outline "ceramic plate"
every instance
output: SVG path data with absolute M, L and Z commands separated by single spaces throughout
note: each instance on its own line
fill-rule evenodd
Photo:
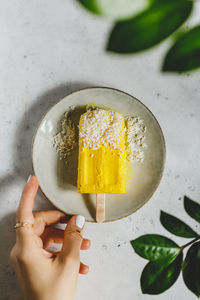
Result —
M 160 127 L 157 121 L 149 109 L 138 100 L 132 96 L 116 89 L 98 87 L 85 89 L 72 93 L 61 100 L 48 111 L 41 121 L 34 137 L 32 153 L 33 165 L 34 172 L 38 179 L 40 187 L 44 194 L 54 206 L 68 214 L 79 214 L 84 215 L 87 221 L 95 221 L 95 194 L 78 194 L 76 186 L 77 170 L 77 150 L 67 164 L 63 161 L 58 159 L 58 156 L 52 144 L 52 137 L 59 131 L 60 125 L 60 121 L 63 116 L 64 112 L 68 110 L 71 105 L 77 108 L 78 114 L 74 116 L 75 122 L 78 122 L 82 109 L 83 105 L 93 102 L 97 105 L 103 105 L 120 112 L 124 115 L 136 115 L 143 119 L 147 128 L 146 137 L 146 142 L 148 146 L 145 150 L 145 158 L 144 163 L 133 163 L 134 178 L 129 180 L 126 186 L 126 194 L 106 194 L 106 221 L 113 221 L 131 214 L 146 203 L 151 197 L 157 188 L 161 179 L 163 173 L 165 158 L 165 144 L 163 135 Z

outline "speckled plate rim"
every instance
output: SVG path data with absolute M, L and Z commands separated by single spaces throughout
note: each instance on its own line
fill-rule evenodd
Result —
M 41 124 L 46 116 L 52 108 L 72 94 L 78 93 L 85 90 L 100 89 L 104 89 L 116 91 L 131 97 L 132 100 L 138 102 L 148 110 L 150 114 L 151 114 L 158 126 L 161 133 L 161 136 L 163 144 L 163 161 L 160 176 L 158 179 L 158 183 L 157 184 L 152 191 L 149 196 L 144 203 L 143 203 L 138 207 L 130 213 L 122 217 L 110 220 L 106 220 L 102 223 L 108 223 L 123 219 L 131 215 L 141 208 L 142 207 L 150 200 L 160 184 L 161 180 L 163 176 L 166 160 L 166 145 L 164 135 L 160 125 L 158 121 L 154 115 L 148 107 L 138 99 L 132 95 L 128 93 L 118 89 L 109 87 L 101 86 L 96 86 L 92 87 L 88 87 L 77 90 L 61 98 L 44 113 L 35 130 L 32 140 L 31 150 L 32 168 L 35 175 L 35 170 L 33 162 L 33 148 L 35 141 L 36 135 L 38 131 Z M 49 202 L 56 208 L 64 213 L 68 215 L 72 215 L 67 213 L 66 213 L 53 203 L 51 199 L 49 199 L 45 193 L 39 185 L 39 188 L 42 193 Z M 86 222 L 92 223 L 96 223 L 96 221 L 86 219 Z

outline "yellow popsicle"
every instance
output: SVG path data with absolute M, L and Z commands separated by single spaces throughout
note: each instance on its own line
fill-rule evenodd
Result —
M 79 146 L 78 169 L 78 180 L 77 184 L 79 193 L 125 193 L 125 159 L 126 155 L 125 151 L 124 130 L 124 120 L 122 115 L 116 112 L 99 109 L 100 110 L 87 112 L 81 116 L 79 124 Z M 88 140 L 86 137 L 88 134 Z

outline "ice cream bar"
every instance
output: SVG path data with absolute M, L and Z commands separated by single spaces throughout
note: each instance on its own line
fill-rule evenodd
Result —
M 124 125 L 124 121 L 123 117 L 120 113 L 109 110 L 98 109 L 89 111 L 81 116 L 79 124 L 79 145 L 78 168 L 78 180 L 77 184 L 79 193 L 125 193 L 125 156 Z

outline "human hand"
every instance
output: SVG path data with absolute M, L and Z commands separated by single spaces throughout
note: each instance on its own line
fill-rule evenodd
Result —
M 16 222 L 30 223 L 34 225 L 16 228 L 16 243 L 10 253 L 10 258 L 16 272 L 25 299 L 34 300 L 60 300 L 64 299 L 71 300 L 74 298 L 77 283 L 78 273 L 85 274 L 89 272 L 89 267 L 80 262 L 80 250 L 87 250 L 90 246 L 90 240 L 84 239 L 82 237 L 85 218 L 80 216 L 74 216 L 68 221 L 68 225 L 64 231 L 59 229 L 48 226 L 59 222 L 66 216 L 61 212 L 57 210 L 43 211 L 32 213 L 34 203 L 34 199 L 38 188 L 38 183 L 35 176 L 31 176 L 23 191 L 20 201 L 16 216 Z M 56 253 L 51 253 L 45 249 L 52 243 L 62 243 L 62 248 L 60 252 Z

